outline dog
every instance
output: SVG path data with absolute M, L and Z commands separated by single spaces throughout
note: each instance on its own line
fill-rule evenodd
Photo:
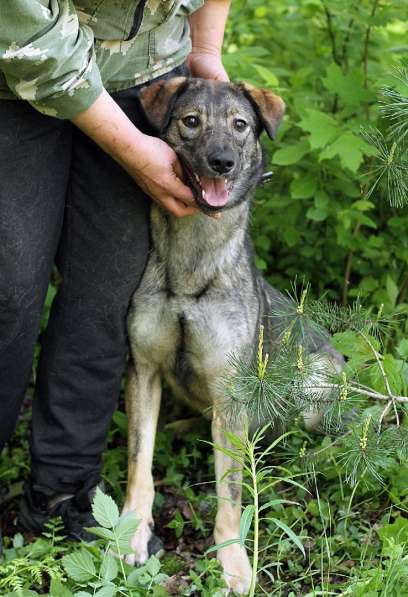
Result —
M 243 423 L 226 417 L 220 382 L 231 372 L 231 355 L 246 357 L 255 353 L 260 323 L 264 324 L 266 345 L 272 347 L 279 340 L 268 315 L 282 298 L 281 294 L 267 283 L 254 266 L 248 229 L 251 194 L 262 176 L 264 159 L 259 137 L 263 130 L 273 139 L 284 112 L 284 101 L 270 91 L 246 85 L 179 77 L 155 82 L 141 91 L 140 101 L 149 121 L 156 131 L 179 155 L 190 185 L 194 190 L 199 211 L 196 215 L 178 219 L 154 203 L 151 210 L 151 228 L 152 248 L 142 281 L 132 300 L 128 318 L 128 329 L 132 361 L 126 389 L 126 406 L 129 422 L 128 483 L 123 513 L 134 512 L 141 521 L 131 541 L 132 554 L 126 557 L 129 564 L 144 563 L 148 557 L 148 546 L 153 526 L 152 509 L 154 494 L 152 463 L 156 428 L 161 398 L 161 380 L 165 379 L 174 394 L 201 412 L 212 409 L 212 437 L 215 444 L 228 447 L 225 429 L 242 436 Z M 215 467 L 218 504 L 214 534 L 216 545 L 239 537 L 241 509 L 241 473 L 237 472 L 237 463 L 220 451 L 215 449 Z M 219 549 L 217 553 L 228 588 L 239 594 L 247 593 L 250 585 L 251 567 L 245 548 L 237 543 Z M 331 361 L 338 371 L 342 366 L 342 359 L 326 341 L 313 348 Z

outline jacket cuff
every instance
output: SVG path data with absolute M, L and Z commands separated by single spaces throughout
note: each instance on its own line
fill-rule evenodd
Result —
M 93 59 L 88 72 L 79 80 L 77 84 L 70 85 L 69 90 L 44 98 L 38 101 L 33 100 L 29 103 L 37 110 L 46 115 L 68 120 L 72 119 L 89 108 L 103 92 L 104 88 L 98 66 Z

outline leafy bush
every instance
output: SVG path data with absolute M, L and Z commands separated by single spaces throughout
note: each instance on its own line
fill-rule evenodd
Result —
M 252 228 L 257 264 L 269 281 L 281 289 L 289 289 L 297 277 L 310 283 L 309 304 L 316 316 L 314 298 L 323 296 L 349 309 L 359 297 L 370 317 L 388 320 L 396 314 L 400 317 L 384 336 L 384 329 L 368 337 L 378 358 L 354 329 L 336 329 L 334 342 L 348 359 L 346 382 L 352 381 L 383 395 L 386 389 L 377 363 L 379 358 L 394 394 L 406 397 L 408 386 L 407 304 L 408 282 L 408 217 L 405 209 L 395 207 L 406 202 L 404 133 L 406 125 L 407 80 L 400 68 L 408 48 L 407 0 L 234 0 L 225 43 L 225 63 L 232 78 L 271 88 L 285 98 L 287 113 L 275 143 L 265 140 L 269 166 L 275 173 L 271 183 L 258 190 L 254 204 Z M 273 464 L 281 467 L 280 482 L 263 493 L 264 504 L 273 504 L 273 516 L 257 525 L 255 534 L 248 528 L 254 521 L 253 496 L 245 496 L 242 539 L 252 546 L 257 542 L 259 578 L 256 595 L 314 596 L 335 594 L 392 597 L 408 595 L 407 527 L 408 473 L 402 451 L 388 450 L 387 443 L 378 451 L 376 430 L 363 419 L 353 445 L 329 437 L 313 436 L 298 427 L 286 442 L 277 446 Z M 208 436 L 208 427 L 180 435 L 175 427 L 163 427 L 159 433 L 155 464 L 160 480 L 157 490 L 156 511 L 169 550 L 161 563 L 154 558 L 135 571 L 111 553 L 126 550 L 127 535 L 137 522 L 120 518 L 117 507 L 108 497 L 97 496 L 96 517 L 101 526 L 96 544 L 77 546 L 65 541 L 56 522 L 38 539 L 14 533 L 12 522 L 8 519 L 3 560 L 0 567 L 0 594 L 10 597 L 46 595 L 50 597 L 199 595 L 221 597 L 224 587 L 217 561 L 205 553 L 210 546 L 214 512 L 212 458 L 209 448 L 197 440 Z M 112 495 L 121 504 L 126 471 L 125 416 L 117 412 L 110 432 L 110 448 L 104 456 L 104 475 Z M 19 480 L 27 473 L 27 413 L 12 444 L 0 460 L 0 477 L 12 486 L 5 505 L 13 511 Z M 380 476 L 365 474 L 345 452 L 364 440 L 375 447 L 375 460 Z M 397 405 L 402 428 L 407 429 L 406 404 Z M 377 421 L 382 412 L 371 410 L 369 401 L 363 404 L 363 411 Z M 386 413 L 385 428 L 396 421 L 392 408 Z M 345 482 L 345 476 L 354 477 L 353 488 Z M 339 378 L 340 391 L 350 388 Z M 50 288 L 47 310 L 54 293 Z M 332 311 L 326 326 L 337 315 Z M 289 483 L 296 476 L 299 485 Z

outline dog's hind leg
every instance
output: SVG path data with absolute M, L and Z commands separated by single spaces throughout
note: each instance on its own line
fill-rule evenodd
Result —
M 312 396 L 315 391 L 314 386 L 324 385 L 330 383 L 330 376 L 334 374 L 339 373 L 343 370 L 345 364 L 344 357 L 330 345 L 326 343 L 315 355 L 315 371 L 306 382 L 305 387 L 307 394 L 308 390 L 308 386 L 312 386 L 309 392 Z M 323 418 L 324 408 L 324 404 L 319 407 L 311 407 L 307 410 L 303 412 L 303 419 L 306 430 L 312 432 L 317 431 Z M 328 400 L 330 396 L 330 390 L 319 391 L 321 400 L 327 395 Z
M 214 536 L 216 544 L 222 543 L 229 540 L 238 538 L 240 533 L 241 504 L 242 472 L 239 464 L 220 450 L 215 449 L 215 465 L 217 496 L 218 503 Z M 217 557 L 223 567 L 225 580 L 229 589 L 239 594 L 245 594 L 249 591 L 251 578 L 251 568 L 245 548 L 236 543 L 217 550 Z M 242 426 L 237 425 L 233 427 L 214 409 L 212 425 L 212 434 L 213 442 L 223 448 L 232 448 L 223 431 L 228 430 L 238 436 L 242 435 Z
M 139 525 L 130 543 L 133 553 L 126 556 L 126 562 L 132 565 L 136 563 L 143 564 L 148 558 L 148 543 L 152 536 L 153 521 L 152 510 L 154 495 L 154 485 L 152 473 L 152 465 L 156 430 L 161 398 L 161 384 L 159 372 L 148 364 L 144 362 L 143 366 L 138 365 L 131 368 L 128 378 L 126 390 L 126 407 L 128 418 L 128 482 L 123 513 L 134 512 L 139 520 Z

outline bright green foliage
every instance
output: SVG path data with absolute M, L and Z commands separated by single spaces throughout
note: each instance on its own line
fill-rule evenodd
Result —
M 348 0 L 271 2 L 236 0 L 226 45 L 225 63 L 235 77 L 268 87 L 281 95 L 287 104 L 287 113 L 276 143 L 266 142 L 275 174 L 271 183 L 258 191 L 253 220 L 253 236 L 259 257 L 258 263 L 270 280 L 281 288 L 288 288 L 295 276 L 305 276 L 318 296 L 326 291 L 330 297 L 341 302 L 359 295 L 378 307 L 384 302 L 386 311 L 396 305 L 385 289 L 387 277 L 391 278 L 398 290 L 397 302 L 404 308 L 408 275 L 408 238 L 403 232 L 408 226 L 406 211 L 395 212 L 384 200 L 383 180 L 377 185 L 369 204 L 360 204 L 378 177 L 378 148 L 360 134 L 360 127 L 375 126 L 383 130 L 385 122 L 379 118 L 379 105 L 384 87 L 396 90 L 401 107 L 398 122 L 404 126 L 407 90 L 403 75 L 396 79 L 392 70 L 400 65 L 407 48 L 406 2 L 381 2 Z M 395 104 L 396 99 L 393 95 L 388 101 Z
M 265 168 L 275 170 L 272 182 L 258 189 L 254 203 L 252 229 L 257 263 L 268 280 L 282 290 L 289 289 L 297 278 L 310 284 L 303 314 L 292 312 L 282 320 L 283 334 L 293 320 L 292 337 L 301 337 L 305 324 L 329 328 L 336 346 L 347 358 L 346 376 L 331 376 L 336 389 L 324 420 L 327 436 L 308 435 L 295 420 L 292 434 L 273 449 L 260 467 L 275 467 L 271 475 L 278 482 L 263 492 L 258 504 L 258 581 L 254 595 L 318 597 L 333 595 L 380 597 L 408 597 L 407 524 L 408 501 L 407 434 L 407 404 L 398 402 L 399 430 L 393 404 L 378 427 L 387 402 L 356 392 L 363 390 L 388 397 L 380 360 L 393 396 L 408 395 L 408 329 L 406 315 L 408 309 L 407 160 L 407 77 L 404 67 L 408 49 L 407 0 L 233 0 L 223 60 L 233 79 L 267 87 L 283 97 L 288 108 L 276 141 L 263 140 L 269 157 Z M 126 416 L 117 411 L 109 438 L 110 448 L 104 456 L 104 476 L 115 502 L 99 493 L 94 512 L 99 524 L 95 544 L 78 546 L 63 540 L 59 524 L 51 526 L 41 538 L 5 537 L 4 559 L 0 565 L 0 595 L 7 597 L 120 597 L 164 597 L 168 595 L 221 597 L 225 588 L 218 563 L 210 549 L 215 507 L 213 458 L 208 446 L 198 440 L 210 437 L 205 423 L 181 435 L 172 425 L 159 430 L 155 456 L 156 497 L 155 512 L 160 531 L 178 547 L 161 562 L 152 557 L 145 566 L 134 570 L 114 554 L 125 553 L 137 520 L 119 515 L 126 475 Z M 300 417 L 298 401 L 282 399 L 284 387 L 301 381 L 314 364 L 298 348 L 261 368 L 257 362 L 246 363 L 247 370 L 237 384 L 254 411 L 265 415 L 265 395 L 273 396 L 267 413 L 283 422 L 289 414 Z M 26 412 L 11 447 L 1 456 L 0 477 L 9 485 L 11 503 L 20 492 L 19 481 L 28 473 L 27 418 Z M 253 494 L 245 489 L 240 537 L 253 555 L 256 511 Z M 55 289 L 50 286 L 44 316 L 44 325 Z M 185 417 L 185 413 L 171 412 L 173 418 Z

